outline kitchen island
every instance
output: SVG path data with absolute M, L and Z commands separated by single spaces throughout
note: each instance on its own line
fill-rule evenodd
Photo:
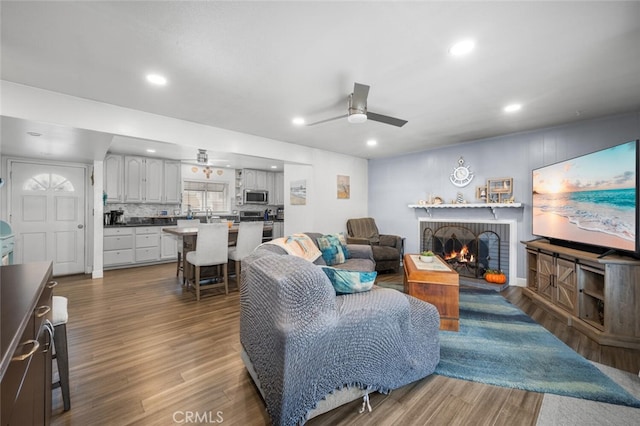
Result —
M 165 233 L 170 234 L 182 238 L 183 246 L 183 254 L 182 259 L 183 265 L 183 273 L 185 278 L 192 279 L 195 273 L 194 269 L 186 260 L 186 253 L 195 250 L 197 240 L 198 228 L 196 227 L 165 227 L 161 229 Z M 228 244 L 231 246 L 235 245 L 238 233 L 239 225 L 234 223 L 229 229 L 229 237 Z M 265 222 L 263 228 L 263 241 L 268 241 L 272 239 L 273 225 L 269 222 Z M 217 275 L 212 272 L 217 267 L 206 268 L 203 267 L 202 277 L 215 276 Z

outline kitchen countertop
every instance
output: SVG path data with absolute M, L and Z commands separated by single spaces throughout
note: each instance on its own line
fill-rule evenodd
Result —
M 108 225 L 104 225 L 104 228 L 140 227 L 157 226 L 171 226 L 176 225 L 176 221 L 179 220 L 186 219 L 186 216 L 156 216 L 152 217 L 135 217 L 129 218 L 127 222 L 123 224 Z M 216 215 L 225 220 L 234 220 L 235 224 L 239 222 L 237 216 L 229 215 Z M 267 223 L 284 222 L 284 220 L 279 220 L 274 217 L 276 216 L 270 216 Z M 201 216 L 194 219 L 200 219 L 202 223 L 205 221 L 205 217 Z

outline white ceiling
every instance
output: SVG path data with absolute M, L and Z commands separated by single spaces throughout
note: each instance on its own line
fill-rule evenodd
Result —
M 640 110 L 640 2 L 194 2 L 172 1 L 142 2 L 1 2 L 1 79 L 80 97 L 274 139 L 366 158 L 377 158 L 618 113 Z M 371 86 L 368 105 L 371 111 L 408 120 L 406 126 L 399 128 L 370 121 L 363 124 L 348 124 L 345 119 L 310 127 L 294 127 L 290 121 L 295 116 L 303 116 L 310 122 L 346 113 L 346 99 L 356 81 Z M 2 154 L 21 149 L 38 156 L 60 149 L 36 143 L 24 133 L 30 124 L 3 118 Z M 448 54 L 448 47 L 463 38 L 474 38 L 477 48 L 467 56 L 456 58 Z M 73 129 L 58 129 L 55 147 L 75 146 L 79 134 Z M 143 80 L 147 72 L 163 73 L 169 81 L 166 87 L 152 87 Z M 96 149 L 87 155 L 101 156 L 109 135 L 94 134 Z M 507 115 L 501 108 L 514 101 L 524 105 L 519 113 Z M 114 138 L 110 150 L 131 146 L 133 141 Z M 379 145 L 370 149 L 364 141 L 374 137 Z M 188 151 L 170 154 L 196 156 L 191 146 Z

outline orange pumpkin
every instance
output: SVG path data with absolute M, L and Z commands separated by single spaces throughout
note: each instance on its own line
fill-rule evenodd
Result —
M 506 275 L 501 271 L 487 270 L 484 275 L 484 277 L 486 281 L 491 283 L 502 284 L 506 283 Z

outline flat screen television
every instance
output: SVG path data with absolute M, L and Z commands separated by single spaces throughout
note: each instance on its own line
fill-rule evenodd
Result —
M 638 237 L 638 194 L 640 154 L 639 141 L 632 141 L 564 161 L 532 170 L 533 184 L 532 231 L 533 235 L 549 239 L 551 243 L 594 252 L 602 254 L 615 251 L 638 256 L 640 249 Z

